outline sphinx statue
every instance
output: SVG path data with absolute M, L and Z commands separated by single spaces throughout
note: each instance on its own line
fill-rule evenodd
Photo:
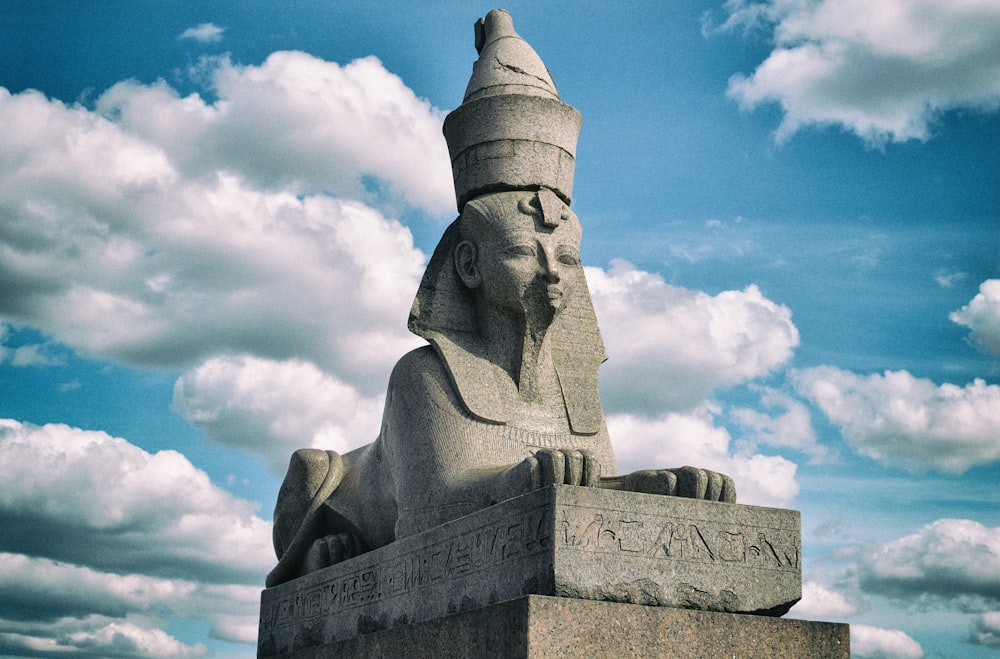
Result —
M 495 9 L 476 24 L 477 60 L 463 103 L 445 119 L 444 131 L 452 160 L 459 217 L 448 227 L 429 262 L 411 310 L 408 328 L 429 343 L 401 357 L 390 377 L 381 428 L 374 442 L 345 454 L 313 448 L 295 452 L 280 491 L 274 515 L 274 543 L 279 562 L 266 579 L 270 587 L 527 492 L 556 483 L 734 502 L 737 494 L 731 477 L 691 467 L 646 470 L 619 476 L 598 393 L 598 368 L 606 357 L 580 259 L 581 224 L 570 206 L 580 114 L 560 99 L 548 71 L 530 46 L 515 33 L 509 13 Z

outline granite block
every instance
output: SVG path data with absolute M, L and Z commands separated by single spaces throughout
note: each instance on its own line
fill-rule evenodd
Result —
M 341 642 L 306 649 L 280 656 L 310 659 L 335 656 L 346 659 L 377 657 L 511 659 L 618 657 L 662 657 L 700 659 L 707 657 L 736 657 L 740 659 L 795 658 L 849 659 L 850 653 L 849 625 L 843 624 L 645 606 L 530 595 L 472 611 L 374 633 Z
M 735 613 L 782 614 L 801 597 L 800 519 L 797 511 L 782 510 L 574 486 L 551 486 L 496 505 L 262 592 L 259 643 L 261 656 L 284 653 L 473 610 L 530 594 Z

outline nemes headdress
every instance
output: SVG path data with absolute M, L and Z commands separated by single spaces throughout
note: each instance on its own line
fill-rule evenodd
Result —
M 443 128 L 451 156 L 459 218 L 449 226 L 430 259 L 412 307 L 408 325 L 411 331 L 429 341 L 441 356 L 459 394 L 471 414 L 491 422 L 508 422 L 509 400 L 518 393 L 498 368 L 477 357 L 482 351 L 478 344 L 474 298 L 456 274 L 453 251 L 461 239 L 461 217 L 471 212 L 486 218 L 500 208 L 542 213 L 543 225 L 569 218 L 577 140 L 583 119 L 573 107 L 561 102 L 549 72 L 533 49 L 515 32 L 510 14 L 497 8 L 475 23 L 476 47 L 479 54 L 462 104 L 446 117 Z M 550 329 L 554 360 L 572 430 L 582 435 L 599 432 L 604 423 L 597 387 L 597 368 L 606 358 L 588 290 L 576 292 L 570 305 L 560 313 Z

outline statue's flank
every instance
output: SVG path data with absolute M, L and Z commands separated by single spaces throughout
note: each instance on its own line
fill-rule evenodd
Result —
M 567 484 L 735 502 L 735 488 L 729 476 L 690 467 L 646 470 L 619 477 L 599 397 L 597 373 L 605 354 L 580 260 L 581 223 L 570 208 L 577 136 L 582 122 L 578 111 L 560 101 L 550 75 L 534 51 L 514 31 L 510 15 L 495 9 L 476 24 L 476 45 L 479 55 L 463 104 L 446 118 L 444 129 L 452 160 L 459 216 L 445 232 L 428 265 L 411 310 L 409 328 L 430 343 L 401 357 L 391 374 L 380 433 L 374 442 L 344 455 L 316 449 L 300 449 L 292 457 L 274 514 L 274 543 L 279 562 L 266 579 L 269 587 L 549 484 Z

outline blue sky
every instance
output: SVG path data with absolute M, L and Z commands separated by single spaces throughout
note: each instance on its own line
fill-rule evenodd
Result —
M 475 58 L 471 24 L 493 6 L 445 0 L 404 6 L 347 2 L 70 2 L 9 0 L 0 6 L 0 501 L 0 656 L 253 656 L 259 591 L 271 562 L 270 513 L 289 452 L 305 445 L 345 450 L 374 438 L 391 364 L 420 341 L 405 331 L 406 317 L 426 259 L 455 211 L 442 120 L 461 100 Z M 519 32 L 544 59 L 563 98 L 583 114 L 573 205 L 585 228 L 583 257 L 608 353 L 600 386 L 621 469 L 696 464 L 734 475 L 742 502 L 800 509 L 804 518 L 804 599 L 789 616 L 850 622 L 855 656 L 976 657 L 1000 653 L 1000 40 L 1000 4 L 994 0 L 734 0 L 723 2 L 507 3 Z

